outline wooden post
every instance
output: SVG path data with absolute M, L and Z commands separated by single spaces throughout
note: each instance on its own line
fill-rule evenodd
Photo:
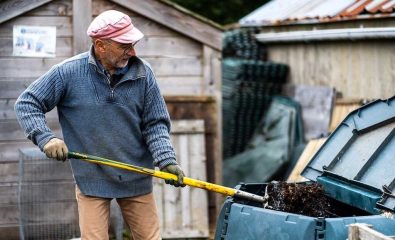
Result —
M 92 19 L 92 0 L 73 0 L 73 54 L 81 53 L 87 51 L 90 44 L 90 39 L 87 35 L 87 29 Z
M 210 116 L 215 116 L 216 120 L 216 133 L 212 140 L 212 144 L 215 148 L 213 161 L 208 163 L 208 173 L 209 179 L 218 184 L 222 184 L 222 112 L 222 101 L 221 84 L 222 80 L 221 63 L 221 53 L 206 45 L 203 45 L 203 85 L 204 93 L 214 97 L 216 103 L 209 113 Z M 210 229 L 214 232 L 216 225 L 216 218 L 218 215 L 224 200 L 223 196 L 217 194 L 209 193 L 209 202 L 211 210 L 210 213 Z
M 217 131 L 216 138 L 214 139 L 216 148 L 215 153 L 214 151 L 215 157 L 215 163 L 214 167 L 215 171 L 215 180 L 217 184 L 222 184 L 223 180 L 223 146 L 222 147 L 223 139 L 222 140 L 223 132 L 223 128 L 222 124 L 223 120 L 222 111 L 222 76 L 221 57 L 221 53 L 215 50 L 212 60 L 212 66 L 214 85 L 215 90 L 214 93 L 214 98 L 216 99 L 215 112 L 216 110 L 217 127 L 216 125 Z M 221 197 L 223 196 L 216 195 L 215 204 L 216 205 L 215 212 L 216 212 L 215 216 L 218 216 L 225 198 Z
M 213 93 L 215 89 L 213 89 L 214 81 L 213 76 L 212 61 L 213 53 L 213 49 L 207 46 L 208 45 L 203 45 L 203 77 L 202 88 L 204 92 L 204 94 L 209 95 L 213 95 Z

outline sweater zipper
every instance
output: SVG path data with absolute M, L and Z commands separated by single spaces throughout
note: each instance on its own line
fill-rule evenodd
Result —
M 115 88 L 123 82 L 125 81 L 120 81 L 113 86 L 115 87 L 111 87 L 110 79 L 108 78 L 106 78 L 109 85 L 110 90 L 111 92 L 110 97 L 112 101 L 114 98 L 114 94 Z
M 98 74 L 100 74 L 104 76 L 108 85 L 110 92 L 110 98 L 112 102 L 114 99 L 114 91 L 117 84 L 116 84 L 113 89 L 111 86 L 110 77 L 106 76 L 108 75 L 106 74 L 105 73 L 98 70 L 98 68 L 95 69 L 100 73 Z
M 110 91 L 110 98 L 112 102 L 114 99 L 114 91 L 116 84 L 113 89 L 111 86 L 110 78 L 105 74 L 104 74 L 108 84 Z
M 109 76 L 108 78 L 106 74 L 102 73 L 104 75 L 109 87 L 110 91 L 110 99 L 113 100 L 114 100 L 114 93 L 115 89 L 117 86 L 118 85 L 123 82 L 121 81 L 114 85 L 114 87 L 111 87 L 111 84 Z M 142 77 L 137 77 L 139 78 L 135 78 L 138 79 Z

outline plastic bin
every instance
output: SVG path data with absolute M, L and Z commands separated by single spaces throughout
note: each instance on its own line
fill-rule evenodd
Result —
M 228 197 L 225 202 L 218 218 L 215 239 L 219 240 L 244 239 L 284 239 L 301 240 L 318 239 L 343 240 L 347 238 L 348 232 L 348 225 L 354 223 L 364 223 L 372 225 L 373 229 L 386 235 L 395 235 L 395 220 L 379 215 L 382 210 L 395 212 L 395 163 L 394 159 L 395 147 L 395 97 L 385 100 L 378 100 L 364 106 L 350 113 L 328 138 L 324 144 L 313 157 L 302 173 L 303 176 L 322 185 L 326 194 L 332 199 L 350 209 L 350 216 L 344 216 L 332 218 L 324 218 L 312 217 L 280 211 L 265 209 L 255 203 Z M 255 194 L 263 195 L 266 184 L 242 184 L 236 187 Z M 355 216 L 353 212 L 357 208 L 366 214 Z
M 379 215 L 374 215 L 367 213 L 367 216 L 349 216 L 334 218 L 318 218 L 261 208 L 258 203 L 249 202 L 231 197 L 228 197 L 225 202 L 218 217 L 215 238 L 217 240 L 293 240 L 311 240 L 309 239 L 346 240 L 348 233 L 348 225 L 354 223 L 364 223 L 371 224 L 375 230 L 387 235 L 395 235 L 395 221 Z M 263 194 L 266 184 L 243 184 L 236 187 L 247 192 Z M 350 206 L 350 209 L 354 208 Z

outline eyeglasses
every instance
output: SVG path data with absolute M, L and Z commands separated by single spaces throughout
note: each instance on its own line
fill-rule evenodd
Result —
M 113 45 L 115 44 L 118 49 L 122 50 L 124 55 L 127 55 L 129 51 L 131 51 L 135 46 L 138 42 L 138 41 L 134 43 L 128 44 L 124 44 L 115 42 L 115 41 L 110 40 L 105 42 L 110 43 L 108 44 Z
M 125 54 L 125 55 L 134 48 L 137 43 L 136 41 L 135 43 L 129 44 L 119 44 L 119 47 L 118 48 L 122 50 L 123 50 L 123 54 Z

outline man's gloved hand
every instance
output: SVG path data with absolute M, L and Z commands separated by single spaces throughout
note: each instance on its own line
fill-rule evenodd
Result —
M 43 150 L 47 157 L 56 159 L 59 161 L 64 161 L 67 159 L 68 149 L 66 145 L 63 140 L 57 138 L 53 138 L 44 146 Z
M 178 179 L 178 181 L 174 180 L 165 180 L 166 184 L 168 184 L 172 185 L 176 187 L 183 187 L 187 186 L 183 183 L 184 174 L 185 175 L 183 171 L 182 170 L 179 165 L 176 165 L 172 164 L 174 165 L 169 165 L 163 168 L 161 171 L 171 173 L 177 175 Z

